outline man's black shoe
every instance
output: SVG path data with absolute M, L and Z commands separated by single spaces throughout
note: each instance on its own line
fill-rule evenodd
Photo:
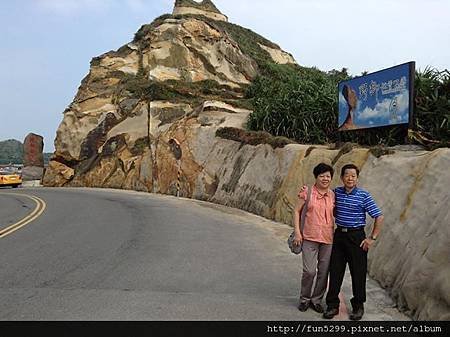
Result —
M 327 308 L 327 309 L 323 314 L 323 318 L 327 319 L 331 319 L 339 313 L 339 309 L 337 308 Z
M 307 302 L 301 302 L 298 307 L 298 310 L 303 311 L 301 312 L 305 312 L 308 309 L 309 305 Z
M 358 307 L 360 308 L 353 309 L 353 311 L 349 316 L 350 320 L 361 320 L 361 317 L 362 319 L 364 312 L 364 308 L 362 307 Z
M 323 313 L 324 311 L 324 310 L 321 304 L 319 303 L 315 304 L 311 302 L 310 305 L 311 308 L 318 313 Z

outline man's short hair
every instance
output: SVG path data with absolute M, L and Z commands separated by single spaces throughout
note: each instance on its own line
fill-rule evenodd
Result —
M 345 173 L 346 170 L 348 169 L 352 169 L 356 170 L 357 176 L 359 176 L 360 171 L 358 167 L 356 165 L 352 164 L 347 164 L 343 166 L 341 170 L 341 177 L 343 177 Z
M 329 165 L 324 163 L 320 163 L 313 169 L 313 173 L 316 179 L 321 174 L 328 172 L 330 172 L 331 176 L 332 177 L 333 177 L 334 171 L 333 167 Z

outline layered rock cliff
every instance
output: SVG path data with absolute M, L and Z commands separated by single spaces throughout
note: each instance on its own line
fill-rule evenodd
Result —
M 419 319 L 449 319 L 450 291 L 448 282 L 449 230 L 448 194 L 450 154 L 448 148 L 432 152 L 396 151 L 384 156 L 363 148 L 334 150 L 321 146 L 300 145 L 262 133 L 249 132 L 242 130 L 252 107 L 245 98 L 245 91 L 265 63 L 296 63 L 291 55 L 257 34 L 233 24 L 209 1 L 178 0 L 172 15 L 164 15 L 138 30 L 133 41 L 116 51 L 109 52 L 93 59 L 89 73 L 83 80 L 74 100 L 66 110 L 57 132 L 54 155 L 46 171 L 43 183 L 47 186 L 79 186 L 119 188 L 177 195 L 205 200 L 243 209 L 282 222 L 291 223 L 292 211 L 299 186 L 313 181 L 312 168 L 320 161 L 330 162 L 338 171 L 345 163 L 352 162 L 362 167 L 361 184 L 373 193 L 386 214 L 386 225 L 379 240 L 370 255 L 370 275 L 391 290 L 400 307 Z M 338 185 L 337 175 L 332 183 Z
M 109 52 L 93 59 L 89 73 L 83 80 L 74 100 L 65 111 L 63 120 L 58 129 L 55 144 L 56 151 L 45 179 L 47 185 L 66 185 L 109 186 L 167 192 L 156 186 L 161 168 L 157 165 L 167 165 L 158 160 L 158 153 L 168 151 L 167 143 L 181 126 L 199 122 L 213 133 L 220 126 L 242 126 L 250 112 L 248 102 L 243 98 L 246 88 L 258 73 L 261 60 L 265 62 L 295 62 L 292 56 L 282 51 L 278 46 L 250 31 L 227 22 L 226 18 L 209 0 L 198 3 L 191 0 L 177 0 L 172 15 L 163 15 L 151 24 L 143 26 L 135 35 L 135 39 L 118 50 Z M 105 175 L 103 171 L 112 169 L 114 173 Z M 120 176 L 120 183 L 113 181 Z

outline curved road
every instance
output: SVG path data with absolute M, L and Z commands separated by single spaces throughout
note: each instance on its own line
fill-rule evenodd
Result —
M 45 209 L 28 223 L 0 239 L 0 320 L 272 320 L 322 320 L 321 316 L 310 309 L 303 313 L 296 309 L 299 288 L 300 258 L 289 253 L 285 241 L 290 230 L 288 226 L 275 223 L 239 210 L 197 201 L 130 191 L 99 189 L 34 188 L 4 189 L 0 190 L 0 231 L 19 222 L 38 208 L 41 200 Z M 369 279 L 365 320 L 409 320 L 396 310 L 384 291 Z M 346 304 L 351 294 L 348 274 L 343 289 Z M 336 319 L 348 320 L 343 311 Z

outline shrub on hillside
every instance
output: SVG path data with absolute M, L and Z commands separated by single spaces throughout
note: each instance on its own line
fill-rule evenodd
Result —
M 415 128 L 419 134 L 417 141 L 420 141 L 420 135 L 424 143 L 430 140 L 434 147 L 443 146 L 450 146 L 450 74 L 449 70 L 439 71 L 428 66 L 423 72 L 417 72 L 415 79 Z
M 282 148 L 286 145 L 296 143 L 291 140 L 285 137 L 275 137 L 268 132 L 260 131 L 248 131 L 237 128 L 231 127 L 225 127 L 219 128 L 216 132 L 216 136 L 225 139 L 233 140 L 239 142 L 243 145 L 253 145 L 266 144 L 270 145 L 274 149 L 278 148 Z
M 254 110 L 248 121 L 248 128 L 252 130 L 263 130 L 277 136 L 284 136 L 302 143 L 317 143 L 321 144 L 333 141 L 336 127 L 337 105 L 337 99 L 336 86 L 339 80 L 348 77 L 345 71 L 328 74 L 314 68 L 306 68 L 288 65 L 267 64 L 264 69 L 264 75 L 258 76 L 249 89 L 247 95 L 253 99 Z

